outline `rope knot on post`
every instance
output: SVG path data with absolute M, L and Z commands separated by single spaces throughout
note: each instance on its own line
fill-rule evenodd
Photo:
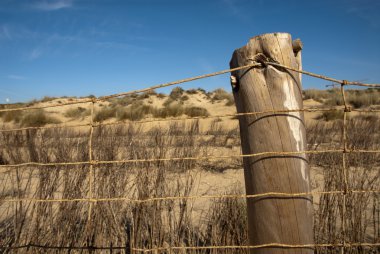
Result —
M 260 63 L 262 66 L 263 67 L 267 67 L 269 61 L 270 62 L 276 62 L 275 60 L 271 58 L 266 56 L 266 55 L 262 53 L 258 53 L 253 56 L 249 57 L 247 60 L 254 62 Z
M 99 161 L 97 160 L 91 160 L 90 163 L 90 165 L 98 165 L 99 163 Z
M 345 104 L 344 112 L 348 113 L 352 111 L 352 108 L 350 106 L 346 106 Z

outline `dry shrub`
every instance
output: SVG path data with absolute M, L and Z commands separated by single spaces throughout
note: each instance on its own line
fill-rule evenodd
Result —
M 168 107 L 169 106 L 174 102 L 176 101 L 169 97 L 164 101 L 163 106 L 164 107 Z
M 61 122 L 57 119 L 53 117 L 47 115 L 44 110 L 34 110 L 36 111 L 24 112 L 20 121 L 21 125 L 25 127 L 38 127 L 43 126 L 47 124 L 57 124 Z
M 215 100 L 223 100 L 228 98 L 230 94 L 223 89 L 224 88 L 220 88 L 218 89 L 217 89 L 212 92 L 213 94 L 212 98 Z
M 103 108 L 96 112 L 94 119 L 97 122 L 101 122 L 111 118 L 116 118 L 119 120 L 129 120 L 133 121 L 140 120 L 145 117 L 151 116 L 155 118 L 178 117 L 184 114 L 192 117 L 203 116 L 207 116 L 209 115 L 208 111 L 204 108 L 200 107 L 187 107 L 183 106 L 180 102 L 171 101 L 167 104 L 164 103 L 163 108 L 157 108 L 150 105 L 146 105 L 142 100 L 136 100 L 130 105 L 126 107 L 120 106 L 114 106 L 117 104 L 114 104 L 110 107 Z M 170 98 L 167 100 L 171 100 Z
M 140 120 L 147 115 L 152 113 L 155 109 L 155 108 L 149 105 L 146 105 L 141 102 L 142 101 L 138 102 L 139 101 L 132 103 L 132 105 L 128 107 L 121 107 L 117 108 L 116 115 L 117 119 L 120 120 L 126 120 L 126 119 L 134 121 L 135 120 Z
M 69 199 L 89 197 L 104 198 L 120 198 L 120 200 L 95 202 L 89 215 L 90 203 L 85 201 L 69 202 L 15 202 L 10 204 L 0 199 L 0 246 L 4 252 L 24 253 L 28 249 L 12 250 L 6 248 L 30 244 L 49 246 L 66 246 L 65 250 L 30 248 L 30 252 L 87 252 L 83 248 L 94 246 L 106 248 L 98 252 L 111 252 L 112 247 L 123 248 L 112 252 L 128 252 L 131 245 L 137 248 L 149 248 L 175 246 L 248 245 L 246 212 L 244 199 L 223 198 L 214 200 L 209 207 L 205 208 L 199 220 L 194 220 L 193 204 L 187 199 L 163 199 L 146 202 L 129 202 L 128 199 L 142 199 L 186 196 L 191 195 L 196 186 L 189 170 L 196 168 L 211 169 L 215 162 L 209 161 L 209 167 L 205 167 L 201 160 L 137 161 L 150 158 L 195 157 L 209 155 L 211 151 L 226 149 L 227 155 L 234 152 L 225 145 L 233 141 L 235 149 L 240 143 L 238 128 L 226 129 L 216 119 L 206 133 L 200 131 L 199 122 L 174 123 L 166 128 L 158 127 L 145 131 L 140 124 L 132 123 L 115 126 L 98 126 L 94 128 L 92 148 L 93 160 L 107 160 L 135 159 L 135 162 L 115 164 L 98 164 L 93 166 L 92 176 L 93 190 L 89 193 L 89 165 L 8 167 L 1 172 L 2 198 L 32 198 L 42 199 L 65 198 Z M 0 164 L 5 165 L 31 161 L 47 163 L 56 162 L 76 162 L 89 160 L 88 132 L 80 129 L 63 128 L 59 129 L 33 130 L 0 133 Z M 378 242 L 380 231 L 380 199 L 377 193 L 347 193 L 345 220 L 346 224 L 346 242 Z M 342 195 L 325 194 L 315 199 L 315 243 L 342 243 L 341 219 L 343 206 Z M 380 156 L 375 153 L 348 153 L 347 157 L 348 181 L 350 189 L 377 190 L 380 184 L 379 167 Z M 380 150 L 379 134 L 380 121 L 369 118 L 353 118 L 348 120 L 348 149 Z M 323 174 L 320 190 L 339 190 L 343 189 L 342 153 L 322 153 L 309 155 L 310 165 L 320 167 Z M 316 125 L 308 127 L 308 150 L 341 149 L 342 121 L 329 122 L 319 121 Z M 378 253 L 378 247 L 368 248 L 352 246 L 345 251 L 351 254 Z M 218 250 L 188 251 L 196 254 L 232 253 L 249 253 L 243 249 Z M 315 253 L 339 254 L 339 248 L 316 248 Z M 240 194 L 240 191 L 231 190 L 224 194 Z
M 344 115 L 344 112 L 341 110 L 333 110 L 329 111 L 326 111 L 321 114 L 321 115 L 316 118 L 319 119 L 326 121 L 342 120 Z
M 169 93 L 169 97 L 173 100 L 177 100 L 180 99 L 184 92 L 184 91 L 185 90 L 180 87 L 177 87 L 173 88 L 170 94 Z
M 189 89 L 185 91 L 186 93 L 192 95 L 193 94 L 197 94 L 198 92 L 198 90 L 196 89 Z
M 232 94 L 230 94 L 230 95 L 227 99 L 227 101 L 225 105 L 226 106 L 230 106 L 235 105 L 235 103 L 234 98 Z
M 380 90 L 378 89 L 369 88 L 369 89 L 356 90 L 352 89 L 346 89 L 345 92 L 347 98 L 347 102 L 356 108 L 367 107 L 372 105 L 376 105 L 380 104 Z M 324 104 L 328 106 L 340 106 L 344 104 L 342 96 L 340 89 L 334 88 L 335 89 L 324 90 L 320 90 L 312 89 L 303 91 L 303 99 L 313 99 Z
M 184 112 L 184 107 L 179 103 L 170 103 L 165 105 L 163 106 L 165 107 L 157 109 L 153 112 L 153 116 L 157 118 L 158 118 L 177 117 L 182 115 Z
M 205 219 L 207 223 L 206 235 L 205 239 L 210 246 L 245 246 L 249 245 L 248 238 L 247 206 L 244 199 L 220 198 L 213 202 L 209 210 Z M 248 249 L 225 250 L 221 249 L 210 253 L 249 253 Z M 240 195 L 242 194 L 238 187 L 224 193 L 226 195 Z
M 373 105 L 375 105 L 380 104 L 380 91 L 375 89 L 369 89 L 365 90 L 347 90 L 348 96 L 348 101 L 352 106 L 356 108 L 367 107 Z
M 191 98 L 187 95 L 183 95 L 180 99 L 182 102 L 185 101 L 189 100 Z
M 47 102 L 52 101 L 58 98 L 55 97 L 45 96 L 39 101 L 42 102 Z
M 323 194 L 315 201 L 316 205 L 315 217 L 315 241 L 317 244 L 322 243 L 341 243 L 343 239 L 342 222 L 344 220 L 346 226 L 345 237 L 346 242 L 355 243 L 367 242 L 374 243 L 379 241 L 380 223 L 380 208 L 379 210 L 380 199 L 378 194 L 369 192 L 355 193 L 348 192 L 346 197 L 345 214 L 343 218 L 343 196 L 340 194 Z M 346 157 L 347 186 L 349 190 L 376 190 L 380 186 L 379 155 L 375 153 L 348 153 Z M 353 118 L 347 121 L 348 136 L 347 143 L 348 149 L 375 150 L 380 149 L 380 144 L 377 131 L 380 127 L 380 121 L 366 120 L 362 118 Z M 317 165 L 323 169 L 323 180 L 320 184 L 319 190 L 324 191 L 335 191 L 344 189 L 344 177 L 342 165 L 342 152 L 337 153 L 325 153 L 310 155 L 310 165 Z M 342 149 L 342 121 L 332 123 L 320 122 L 308 129 L 308 140 L 309 150 L 338 149 Z M 346 249 L 346 253 L 358 254 L 371 253 L 377 253 L 378 249 L 374 248 L 366 248 L 359 246 Z M 315 253 L 321 253 L 336 254 L 340 253 L 340 248 L 318 248 Z
M 76 119 L 81 117 L 90 115 L 90 110 L 88 110 L 82 107 L 74 107 L 76 108 L 72 108 L 65 111 L 64 116 L 68 118 L 71 118 Z
M 213 101 L 227 100 L 226 101 L 226 106 L 230 106 L 234 105 L 234 98 L 232 94 L 225 91 L 224 89 L 220 88 L 215 90 L 210 95 Z
M 159 93 L 155 96 L 157 96 L 157 98 L 162 99 L 167 97 L 168 96 L 163 93 Z
M 188 115 L 190 117 L 196 117 L 205 116 L 209 116 L 207 109 L 200 107 L 185 107 L 184 110 L 184 114 Z
M 163 108 L 155 109 L 153 112 L 153 116 L 157 118 L 177 117 L 182 115 L 184 114 L 193 117 L 208 116 L 209 114 L 207 110 L 207 109 L 200 107 L 186 107 L 179 103 L 172 103 Z
M 6 122 L 10 122 L 14 121 L 15 123 L 19 123 L 22 118 L 22 113 L 21 113 L 18 111 L 7 111 L 9 112 L 4 112 L 1 116 L 3 121 Z
M 112 118 L 116 117 L 117 108 L 115 107 L 106 107 L 101 109 L 97 112 L 96 113 L 94 117 L 94 121 L 97 122 L 101 122 L 109 119 Z
M 303 90 L 303 100 L 312 99 L 319 102 L 323 102 L 323 100 L 327 99 L 332 96 L 330 94 L 327 90 L 324 90 L 311 89 L 307 90 Z
M 133 96 L 127 96 L 129 95 L 119 98 L 115 98 L 111 100 L 111 105 L 114 106 L 118 106 L 118 105 L 122 106 L 126 106 L 130 105 L 137 100 L 136 99 L 136 98 L 131 97 Z

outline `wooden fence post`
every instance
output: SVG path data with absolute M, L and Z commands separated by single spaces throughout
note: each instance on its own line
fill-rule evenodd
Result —
M 275 244 L 305 245 L 313 244 L 313 205 L 311 196 L 283 197 L 274 195 L 264 197 L 247 199 L 249 232 L 250 245 Z M 301 74 L 268 65 L 255 68 L 242 70 L 232 73 L 231 79 L 236 106 L 238 113 L 274 110 L 303 109 L 301 79 Z M 307 149 L 304 118 L 303 112 L 270 113 L 239 117 L 240 130 L 243 154 L 249 154 L 264 152 L 282 152 L 303 151 Z M 246 190 L 247 194 L 258 194 L 270 192 L 293 193 L 310 192 L 310 184 L 309 169 L 306 154 L 296 154 L 288 155 L 249 157 L 244 158 L 244 169 Z M 234 51 L 230 64 L 231 68 L 242 66 L 252 63 L 260 55 L 290 67 L 301 69 L 301 55 L 302 43 L 298 40 L 292 41 L 290 33 L 274 33 L 261 35 L 251 38 L 247 45 Z M 291 254 L 313 254 L 313 248 L 309 246 L 296 248 L 270 247 L 251 249 L 251 253 L 258 254 Z

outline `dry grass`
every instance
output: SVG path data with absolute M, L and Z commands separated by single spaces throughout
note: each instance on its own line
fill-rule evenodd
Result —
M 160 200 L 142 204 L 122 202 L 99 202 L 94 204 L 91 219 L 87 221 L 89 204 L 85 202 L 53 203 L 37 203 L 21 202 L 12 204 L 0 203 L 1 221 L 1 246 L 17 246 L 32 242 L 49 246 L 119 246 L 129 247 L 131 243 L 140 248 L 162 246 L 248 245 L 245 201 L 240 199 L 214 199 L 200 212 L 194 210 L 194 204 L 189 200 Z M 95 160 L 116 160 L 121 158 L 140 159 L 148 158 L 193 157 L 224 149 L 227 154 L 240 145 L 238 129 L 224 130 L 222 122 L 215 120 L 206 132 L 200 132 L 199 123 L 172 124 L 167 128 L 154 128 L 147 132 L 133 123 L 117 127 L 95 127 L 93 143 L 93 155 Z M 122 165 L 96 166 L 94 173 L 94 196 L 101 198 L 114 197 L 126 197 L 138 199 L 167 196 L 190 196 L 195 190 L 194 176 L 190 172 L 195 168 L 222 172 L 226 164 L 238 168 L 242 167 L 240 160 L 222 162 L 221 168 L 216 170 L 218 162 L 208 161 L 179 161 L 132 163 Z M 88 160 L 88 132 L 70 129 L 60 129 L 6 133 L 0 133 L 0 141 L 3 145 L 0 151 L 1 164 L 20 163 L 26 161 L 55 162 Z M 35 197 L 40 199 L 57 198 L 79 198 L 88 196 L 89 166 L 54 166 L 45 168 L 32 167 L 10 168 L 2 173 L 2 198 L 16 198 Z M 345 219 L 348 229 L 346 233 L 348 242 L 375 242 L 379 240 L 380 225 L 379 216 L 379 195 L 367 194 L 348 194 Z M 341 223 L 342 195 L 322 195 L 315 203 L 315 238 L 317 243 L 338 242 L 342 240 Z M 379 156 L 374 154 L 351 154 L 348 160 L 349 170 L 349 187 L 353 189 L 374 189 L 379 187 Z M 341 154 L 319 154 L 310 157 L 311 166 L 322 168 L 323 178 L 318 187 L 321 191 L 342 189 Z M 356 119 L 349 120 L 349 146 L 361 149 L 379 149 L 378 132 L 380 121 Z M 339 148 L 340 144 L 342 122 L 320 122 L 308 130 L 309 149 Z M 248 250 L 219 250 L 215 251 L 199 251 L 195 253 L 248 253 Z M 350 248 L 349 254 L 376 253 L 376 249 L 366 250 L 359 248 Z M 339 248 L 318 249 L 316 253 L 339 253 Z M 225 194 L 241 193 L 239 189 L 233 188 Z
M 215 200 L 202 214 L 202 220 L 195 221 L 190 200 L 166 200 L 139 204 L 120 202 L 95 202 L 90 221 L 87 221 L 89 204 L 85 202 L 53 203 L 15 203 L 8 207 L 9 203 L 0 203 L 1 220 L 0 241 L 1 247 L 22 245 L 29 242 L 52 246 L 129 246 L 132 241 L 136 247 L 149 248 L 156 246 L 206 245 L 212 243 L 226 244 L 237 243 L 245 243 L 245 233 L 239 230 L 240 225 L 245 225 L 245 217 L 234 213 L 237 203 L 244 208 L 244 202 Z M 199 122 L 195 122 L 188 124 L 172 124 L 167 129 L 155 128 L 146 133 L 137 125 L 132 124 L 115 127 L 95 127 L 93 146 L 94 158 L 98 160 L 115 160 L 121 157 L 139 159 L 150 158 L 187 157 L 199 156 L 210 149 L 205 139 L 199 139 Z M 132 163 L 123 165 L 103 166 L 96 166 L 94 173 L 95 180 L 94 195 L 99 198 L 110 197 L 126 197 L 138 199 L 167 196 L 189 196 L 194 189 L 194 180 L 189 170 L 197 167 L 197 161 L 169 161 L 163 162 Z M 0 164 L 11 164 L 26 161 L 52 162 L 69 161 L 88 161 L 88 132 L 70 129 L 30 131 L 1 134 L 0 139 L 4 145 L 0 151 Z M 39 199 L 60 198 L 79 198 L 88 196 L 89 166 L 55 166 L 42 168 L 34 167 L 23 167 L 2 172 L 2 198 L 21 198 L 34 197 Z M 216 233 L 224 228 L 224 223 L 230 221 L 230 225 L 221 239 L 212 238 Z M 207 168 L 207 162 L 203 162 L 202 166 Z M 231 250 L 221 253 L 236 253 Z M 243 209 L 238 212 L 245 214 Z
M 72 118 L 75 119 L 80 118 L 85 116 L 89 116 L 91 113 L 92 112 L 88 109 L 81 107 L 74 107 L 76 108 L 72 108 L 65 111 L 64 116 L 68 118 Z
M 102 122 L 111 118 L 117 117 L 116 116 L 117 108 L 115 107 L 106 107 L 101 109 L 97 112 L 96 113 L 94 117 L 94 121 L 97 122 Z
M 366 89 L 358 90 L 348 89 L 345 91 L 348 103 L 355 108 L 368 107 L 374 105 L 380 105 L 380 89 L 375 89 L 369 88 L 371 89 Z M 313 99 L 324 104 L 328 106 L 340 106 L 344 104 L 342 98 L 340 89 L 334 88 L 335 89 L 324 90 L 320 90 L 312 89 L 303 91 L 303 99 Z
M 314 201 L 318 204 L 315 215 L 315 239 L 316 243 L 323 243 L 328 242 L 337 243 L 342 242 L 342 220 L 344 220 L 346 225 L 346 242 L 367 242 L 371 243 L 380 241 L 380 199 L 379 194 L 363 193 L 357 194 L 348 194 L 347 198 L 345 218 L 342 218 L 343 200 L 343 195 L 322 195 L 319 199 Z M 380 158 L 378 154 L 348 154 L 347 159 L 348 189 L 355 190 L 374 190 L 379 189 L 380 183 Z M 364 149 L 362 150 L 380 149 L 380 144 L 377 130 L 380 128 L 380 120 L 370 121 L 361 118 L 354 118 L 348 121 L 348 149 Z M 323 181 L 319 185 L 319 189 L 325 191 L 343 190 L 344 177 L 342 173 L 342 153 L 324 153 L 310 156 L 310 163 L 321 168 Z M 308 129 L 308 139 L 309 149 L 321 150 L 327 148 L 337 149 L 341 148 L 342 122 L 338 121 L 331 123 L 320 122 Z M 344 253 L 378 253 L 379 249 L 374 248 L 354 247 L 349 249 Z M 339 253 L 339 248 L 321 248 L 316 253 Z
M 61 122 L 57 119 L 53 117 L 48 115 L 44 110 L 40 109 L 38 110 L 33 110 L 25 112 L 13 111 L 6 112 L 1 115 L 3 121 L 6 122 L 12 122 L 19 125 L 19 126 L 26 127 L 40 127 L 49 124 L 57 124 Z
M 24 202 L 6 203 L 1 198 L 36 198 L 41 199 L 64 198 L 72 199 L 88 197 L 90 193 L 97 198 L 125 197 L 133 199 L 143 199 L 170 196 L 179 197 L 195 194 L 198 187 L 194 173 L 195 169 L 222 174 L 227 169 L 242 169 L 242 162 L 239 158 L 220 161 L 202 160 L 188 160 L 129 163 L 113 165 L 94 165 L 93 177 L 93 190 L 89 190 L 89 166 L 65 166 L 4 168 L 0 173 L 1 189 L 0 210 L 0 246 L 3 252 L 22 253 L 27 249 L 11 250 L 5 248 L 32 243 L 47 246 L 67 246 L 70 250 L 55 250 L 59 253 L 84 252 L 74 247 L 104 246 L 103 252 L 111 252 L 111 247 L 124 247 L 119 251 L 129 253 L 129 247 L 148 248 L 169 246 L 248 245 L 245 199 L 212 199 L 198 206 L 196 201 L 182 199 L 135 203 L 123 201 L 94 202 L 90 218 L 88 202 L 38 203 Z M 165 127 L 157 126 L 147 130 L 140 125 L 132 122 L 116 126 L 96 126 L 93 135 L 93 160 L 137 159 L 204 156 L 213 154 L 231 155 L 239 151 L 240 141 L 238 128 L 226 129 L 222 121 L 215 119 L 207 130 L 201 130 L 199 122 L 173 123 Z M 380 194 L 363 193 L 359 194 L 348 193 L 345 217 L 342 218 L 343 204 L 342 195 L 322 195 L 315 198 L 315 243 L 340 243 L 342 239 L 342 219 L 347 224 L 346 242 L 380 242 Z M 88 130 L 63 128 L 59 129 L 33 130 L 0 133 L 0 164 L 5 165 L 29 161 L 42 162 L 72 162 L 89 160 Z M 111 106 L 100 108 L 95 117 L 96 122 L 112 118 L 136 120 L 149 116 L 156 117 L 166 117 L 183 115 L 196 116 L 209 114 L 204 108 L 184 107 L 181 101 L 185 91 L 177 89 L 175 99 L 160 109 L 144 104 L 135 95 L 112 101 Z M 347 164 L 349 188 L 367 190 L 378 189 L 380 185 L 380 156 L 374 153 L 358 154 L 348 154 Z M 343 189 L 342 153 L 323 153 L 309 156 L 310 165 L 320 174 L 320 180 L 314 183 L 314 189 L 324 191 L 339 190 Z M 369 150 L 380 149 L 379 135 L 380 121 L 378 117 L 362 115 L 348 119 L 348 140 L 349 148 Z M 342 115 L 325 115 L 325 120 L 308 127 L 308 150 L 341 149 L 342 121 L 333 121 Z M 48 123 L 45 112 L 39 111 L 38 115 L 20 116 L 19 122 L 39 126 Z M 353 254 L 378 253 L 380 248 L 351 247 L 345 253 Z M 248 250 L 201 250 L 187 253 L 207 254 L 222 253 L 248 253 Z M 315 253 L 339 254 L 340 248 L 318 248 Z M 241 187 L 232 188 L 218 194 L 232 194 L 241 193 Z M 74 109 L 67 117 L 83 114 L 82 110 Z M 331 98 L 328 91 L 321 101 L 325 103 Z M 219 100 L 226 100 L 225 93 L 218 91 Z M 35 249 L 31 248 L 32 252 L 52 252 L 52 250 Z M 16 114 L 8 118 L 15 122 Z M 160 95 L 146 94 L 143 98 Z

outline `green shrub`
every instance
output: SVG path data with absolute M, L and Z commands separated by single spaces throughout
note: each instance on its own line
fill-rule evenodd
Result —
M 57 119 L 46 115 L 46 113 L 42 110 L 37 110 L 35 111 L 24 113 L 24 114 L 21 120 L 21 125 L 25 127 L 38 127 L 43 126 L 47 124 L 57 124 L 61 122 Z

